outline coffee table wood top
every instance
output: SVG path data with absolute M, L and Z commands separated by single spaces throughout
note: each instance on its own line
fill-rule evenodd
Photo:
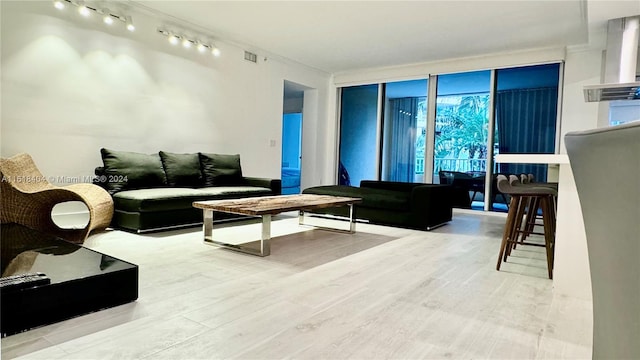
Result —
M 362 202 L 361 198 L 342 197 L 325 195 L 305 194 L 297 195 L 285 195 L 224 200 L 199 201 L 193 202 L 193 207 L 205 210 L 211 210 L 237 214 L 258 216 L 263 215 L 272 215 L 284 212 L 298 210 L 310 210 L 322 208 L 343 206 Z

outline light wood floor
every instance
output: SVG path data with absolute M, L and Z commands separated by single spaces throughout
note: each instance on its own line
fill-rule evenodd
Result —
M 296 217 L 277 217 L 272 226 L 273 235 L 283 235 L 272 241 L 271 257 L 261 258 L 203 245 L 199 228 L 142 235 L 111 231 L 92 235 L 86 243 L 88 247 L 140 265 L 140 297 L 136 302 L 43 327 L 2 339 L 2 358 L 49 359 L 278 359 L 287 358 L 310 359 L 533 359 L 590 358 L 592 327 L 591 302 L 553 295 L 552 282 L 546 278 L 546 264 L 542 248 L 521 247 L 497 273 L 495 265 L 505 217 L 465 213 L 454 213 L 454 222 L 428 233 L 359 223 L 355 235 L 330 232 L 298 226 Z M 227 241 L 259 237 L 259 223 L 245 222 L 214 229 L 214 236 Z

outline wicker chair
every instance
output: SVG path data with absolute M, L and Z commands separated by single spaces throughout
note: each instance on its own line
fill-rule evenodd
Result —
M 94 184 L 80 183 L 62 187 L 51 185 L 37 168 L 31 157 L 27 154 L 20 154 L 7 159 L 0 159 L 1 192 L 0 197 L 0 223 L 16 223 L 57 236 L 75 243 L 83 243 L 92 230 L 103 230 L 110 224 L 113 213 L 113 201 L 110 195 L 102 188 Z M 51 215 L 53 207 L 57 204 L 71 201 L 79 201 L 84 203 L 89 211 L 89 222 L 83 229 L 67 228 L 60 228 L 53 221 Z

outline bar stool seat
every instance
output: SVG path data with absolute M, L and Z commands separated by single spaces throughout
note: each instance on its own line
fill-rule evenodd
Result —
M 539 197 L 531 197 L 528 201 L 526 218 L 525 221 L 525 227 L 526 231 L 522 234 L 522 240 L 526 239 L 527 236 L 531 234 L 542 234 L 534 232 L 534 226 L 539 226 L 544 225 L 536 222 L 543 217 L 539 213 L 541 205 Z M 536 182 L 534 174 L 520 174 L 520 186 L 548 187 L 556 191 L 558 190 L 558 182 Z M 553 218 L 556 219 L 557 201 L 557 194 L 552 198 L 553 202 Z
M 557 190 L 551 187 L 540 186 L 535 184 L 524 185 L 516 175 L 510 175 L 508 180 L 505 175 L 499 175 L 497 181 L 498 190 L 503 193 L 511 196 L 511 201 L 502 240 L 496 268 L 499 272 L 502 262 L 506 262 L 508 257 L 516 245 L 521 245 L 544 246 L 546 250 L 547 267 L 549 279 L 553 278 L 554 249 L 555 245 L 555 219 L 554 198 L 557 197 Z M 537 205 L 534 209 L 531 205 L 535 201 L 539 202 L 542 212 L 544 244 L 525 242 L 524 239 L 531 232 L 527 223 L 523 224 L 523 220 L 530 211 L 537 211 Z

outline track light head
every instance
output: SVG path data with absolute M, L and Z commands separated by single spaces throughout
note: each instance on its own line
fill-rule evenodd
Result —
M 114 24 L 113 23 L 114 19 L 113 18 L 111 13 L 110 13 L 109 9 L 104 9 L 99 12 L 102 14 L 103 14 L 103 22 L 108 25 Z
M 125 21 L 127 30 L 131 32 L 135 31 L 135 26 L 134 26 L 132 21 L 131 16 L 125 16 Z
M 54 6 L 56 9 L 63 10 L 65 7 L 64 1 L 59 0 L 55 0 L 54 2 Z
M 91 14 L 91 10 L 86 6 L 85 7 L 84 3 L 78 3 L 78 13 L 83 16 L 86 17 L 87 17 Z
M 211 52 L 213 56 L 218 57 L 222 54 L 221 53 L 220 49 L 215 46 L 212 46 L 212 48 Z
M 174 45 L 178 44 L 179 40 L 178 36 L 172 34 L 168 36 L 168 41 L 173 45 Z

